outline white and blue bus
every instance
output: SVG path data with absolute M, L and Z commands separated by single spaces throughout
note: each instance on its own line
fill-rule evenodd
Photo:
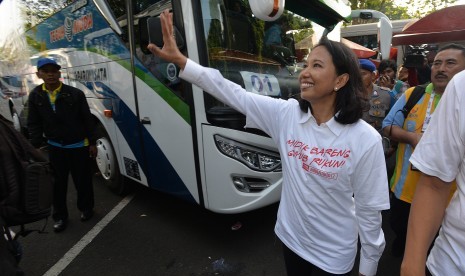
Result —
M 269 51 L 263 43 L 265 24 L 251 8 L 247 0 L 78 0 L 27 31 L 26 36 L 33 53 L 32 64 L 41 56 L 53 57 L 62 67 L 62 81 L 84 91 L 99 131 L 97 166 L 113 191 L 122 192 L 128 179 L 198 204 L 211 211 L 222 213 L 239 213 L 259 208 L 277 202 L 280 198 L 282 178 L 280 155 L 272 141 L 265 133 L 254 129 L 246 129 L 244 116 L 196 87 L 178 78 L 179 68 L 156 58 L 147 51 L 147 24 L 165 9 L 172 10 L 180 47 L 183 53 L 198 63 L 219 69 L 225 77 L 241 85 L 250 92 L 285 99 L 299 94 L 298 77 L 300 61 L 294 57 L 293 40 L 284 46 L 288 51 Z M 350 8 L 338 0 L 318 1 L 286 0 L 285 15 L 300 20 L 311 20 L 330 29 L 350 15 Z M 37 83 L 33 76 L 26 76 L 28 84 Z M 272 6 L 281 1 L 269 0 Z
M 12 122 L 15 129 L 19 131 L 23 131 L 22 126 L 24 127 L 24 124 L 21 124 L 20 118 L 19 114 L 21 114 L 24 103 L 26 101 L 27 97 L 26 98 L 27 92 L 24 83 L 19 75 L 12 76 L 0 76 L 0 115 L 6 119 Z
M 351 25 L 341 28 L 341 37 L 342 37 L 370 49 L 374 49 L 379 50 L 381 41 L 389 41 L 388 43 L 389 47 L 384 48 L 390 48 L 392 37 L 397 34 L 401 33 L 404 28 L 417 21 L 419 19 L 402 19 L 400 20 L 393 20 L 388 22 L 391 24 L 391 30 L 388 31 L 385 38 L 380 37 L 382 31 L 384 31 L 380 29 L 380 22 Z M 396 57 L 397 55 L 396 61 L 398 65 L 402 64 L 404 56 L 403 49 L 402 47 L 396 47 Z M 390 58 L 388 53 L 385 53 L 383 59 L 387 59 Z M 372 17 L 376 19 L 378 18 Z

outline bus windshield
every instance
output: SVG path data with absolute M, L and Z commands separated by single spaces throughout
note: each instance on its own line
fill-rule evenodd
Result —
M 298 0 L 286 1 L 286 8 L 280 17 L 274 21 L 263 21 L 253 14 L 248 0 L 201 0 L 198 21 L 201 25 L 196 39 L 199 44 L 200 55 L 202 64 L 219 70 L 224 77 L 240 85 L 248 92 L 286 100 L 293 97 L 298 97 L 300 93 L 299 84 L 297 80 L 299 74 L 306 62 L 306 57 L 312 44 L 296 43 L 294 34 L 309 41 L 313 32 L 311 28 L 312 20 L 330 30 L 350 13 L 349 7 L 334 0 L 328 0 L 301 4 Z M 244 116 L 205 92 L 204 97 L 206 119 L 213 125 L 242 130 L 245 124 Z M 137 14 L 135 18 L 142 18 L 146 16 L 158 16 L 164 8 L 173 8 L 171 0 L 164 0 L 154 4 Z M 167 79 L 158 72 L 166 72 L 166 69 L 150 71 L 159 78 Z M 143 59 L 145 65 L 149 67 L 147 60 L 154 60 L 146 53 Z M 147 25 L 144 20 L 139 26 Z M 162 61 L 154 62 L 160 65 Z
M 283 14 L 278 20 L 270 22 L 261 21 L 254 16 L 247 1 L 235 0 L 205 0 L 201 2 L 204 36 L 206 44 L 209 66 L 217 69 L 228 79 L 240 85 L 249 92 L 284 99 L 298 96 L 300 92 L 297 78 L 303 67 L 308 49 L 296 49 L 292 33 L 299 31 L 295 28 L 310 29 L 310 21 L 294 13 L 285 10 Z M 234 121 L 233 117 L 236 112 L 209 95 L 205 93 L 205 102 L 207 117 L 211 123 Z M 221 117 L 229 117 L 228 121 Z M 242 124 L 237 127 L 242 128 Z

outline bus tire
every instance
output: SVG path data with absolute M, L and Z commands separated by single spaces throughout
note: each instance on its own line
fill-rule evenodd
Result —
M 102 126 L 99 127 L 98 136 L 99 137 L 96 141 L 97 154 L 96 159 L 96 165 L 107 187 L 114 193 L 118 195 L 125 195 L 127 192 L 127 182 L 124 177 L 120 172 L 116 155 L 114 148 L 106 132 Z

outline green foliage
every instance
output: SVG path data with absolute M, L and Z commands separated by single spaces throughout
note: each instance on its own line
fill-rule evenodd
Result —
M 295 43 L 297 43 L 310 36 L 313 34 L 313 29 L 311 28 L 307 28 L 305 29 L 300 29 L 298 32 L 294 33 L 294 37 Z
M 412 17 L 408 13 L 407 7 L 396 6 L 393 1 L 379 0 L 362 0 L 360 1 L 356 0 L 351 0 L 351 10 L 362 9 L 367 9 L 376 10 L 381 12 L 385 14 L 392 20 L 403 19 L 407 19 Z
M 41 44 L 40 42 L 33 39 L 29 36 L 26 36 L 26 40 L 28 45 L 34 50 L 37 52 L 39 52 L 41 48 Z
M 21 4 L 21 8 L 25 16 L 25 27 L 29 28 L 41 22 L 62 8 L 75 1 L 73 0 L 19 0 L 17 2 Z
M 425 16 L 435 11 L 443 8 L 449 6 L 457 0 L 411 0 L 399 1 L 400 5 L 396 5 L 395 1 L 389 0 L 350 0 L 351 10 L 360 9 L 370 9 L 379 11 L 385 14 L 392 20 L 415 18 L 420 18 Z M 411 7 L 419 7 L 416 9 Z M 359 22 L 362 23 L 367 23 L 365 22 Z
M 420 18 L 425 16 L 433 12 L 449 6 L 455 2 L 457 0 L 407 0 L 406 3 L 409 6 L 413 6 L 422 7 L 422 10 L 418 9 L 411 13 L 411 16 L 416 18 Z
M 285 11 L 282 16 L 282 20 L 286 22 L 288 22 L 289 30 L 294 30 L 294 39 L 296 43 L 313 34 L 312 26 L 310 21 L 304 18 L 294 14 L 287 11 Z

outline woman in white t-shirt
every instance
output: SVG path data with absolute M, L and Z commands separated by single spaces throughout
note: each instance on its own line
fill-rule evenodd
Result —
M 147 47 L 153 54 L 176 64 L 182 69 L 179 77 L 200 87 L 220 100 L 246 115 L 246 127 L 259 128 L 268 134 L 278 146 L 281 155 L 283 171 L 283 186 L 275 233 L 283 243 L 284 258 L 288 275 L 350 275 L 356 258 L 358 237 L 361 244 L 359 271 L 360 275 L 375 275 L 378 263 L 385 246 L 384 234 L 381 228 L 381 210 L 389 208 L 388 188 L 381 137 L 376 130 L 362 120 L 362 94 L 363 88 L 357 59 L 349 48 L 340 43 L 323 39 L 309 54 L 307 66 L 299 76 L 301 99 L 281 100 L 246 92 L 242 87 L 224 78 L 218 70 L 203 67 L 188 59 L 179 51 L 172 35 L 172 15 L 167 10 L 161 14 L 164 43 L 162 50 L 152 44 Z

